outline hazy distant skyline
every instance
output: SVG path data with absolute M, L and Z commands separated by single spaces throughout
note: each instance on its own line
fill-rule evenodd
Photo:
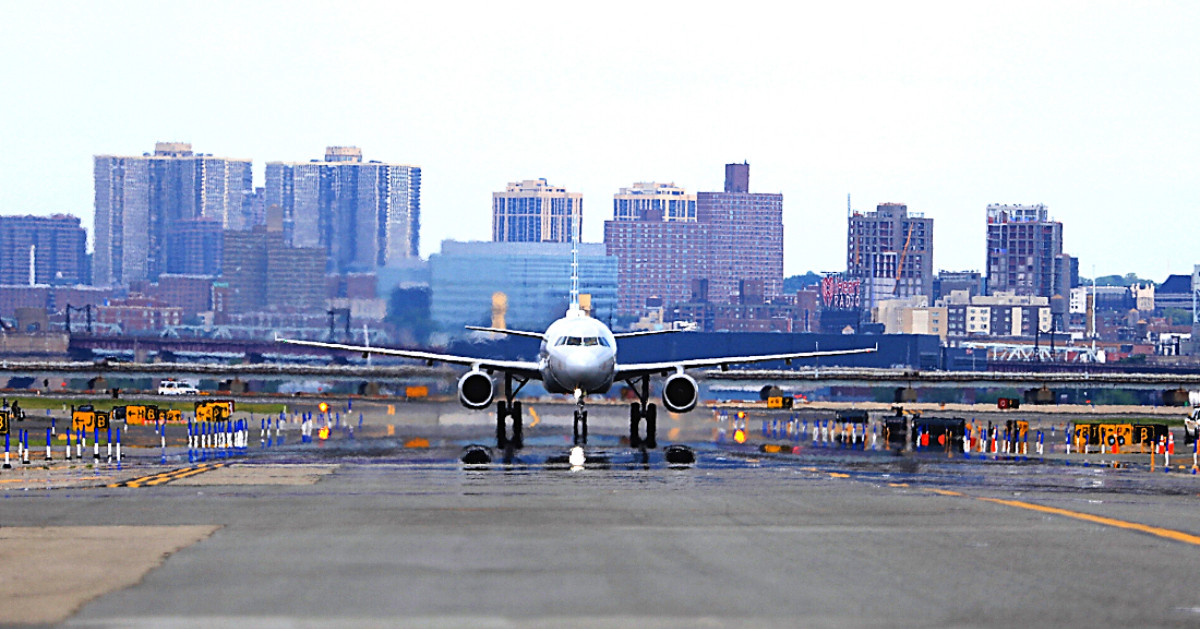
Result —
M 722 189 L 724 163 L 749 161 L 751 191 L 784 193 L 785 274 L 845 269 L 846 194 L 856 210 L 870 211 L 880 202 L 900 202 L 934 220 L 934 269 L 984 270 L 985 212 L 988 203 L 1044 204 L 1064 226 L 1064 251 L 1079 258 L 1081 275 L 1135 272 L 1159 281 L 1200 261 L 1187 235 L 1200 206 L 1200 3 L 848 3 L 780 8 L 775 5 L 606 3 L 600 10 L 558 3 L 476 4 L 198 2 L 0 3 L 0 51 L 6 61 L 4 97 L 0 102 L 0 214 L 75 213 L 92 232 L 92 155 L 141 155 L 160 141 L 190 141 L 197 152 L 253 159 L 260 185 L 265 162 L 319 159 L 327 145 L 359 145 L 366 159 L 419 165 L 423 168 L 421 254 L 436 253 L 443 238 L 489 240 L 491 194 L 512 181 L 541 177 L 584 196 L 584 240 L 599 241 L 617 190 L 638 181 L 673 182 L 694 192 Z

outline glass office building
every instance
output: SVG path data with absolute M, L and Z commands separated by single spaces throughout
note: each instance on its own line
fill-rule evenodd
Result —
M 568 306 L 571 283 L 571 243 L 523 243 L 443 241 L 441 252 L 430 256 L 431 288 L 431 316 L 441 327 L 442 331 L 454 336 L 465 334 L 464 325 L 491 326 L 494 314 L 502 314 L 507 328 L 541 332 L 555 320 L 563 316 Z M 590 295 L 592 316 L 610 325 L 616 307 L 617 259 L 606 254 L 602 243 L 580 243 L 579 248 L 580 295 Z M 498 302 L 497 293 L 503 293 L 503 313 L 494 313 L 494 307 Z

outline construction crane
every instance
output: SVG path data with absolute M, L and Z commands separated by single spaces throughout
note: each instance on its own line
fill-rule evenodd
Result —
M 895 282 L 893 286 L 893 294 L 895 295 L 901 279 L 906 255 L 910 244 L 914 225 L 915 224 L 910 221 L 904 245 L 900 253 L 897 265 L 895 277 Z

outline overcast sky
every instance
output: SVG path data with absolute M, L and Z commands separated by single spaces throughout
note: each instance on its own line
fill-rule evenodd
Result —
M 1200 201 L 1200 2 L 945 2 L 815 3 L 811 6 L 774 3 L 600 3 L 118 2 L 0 2 L 0 214 L 72 212 L 92 225 L 92 155 L 144 153 L 158 141 L 190 141 L 197 152 L 253 159 L 258 183 L 266 161 L 317 159 L 327 145 L 359 145 L 367 158 L 423 167 L 421 255 L 437 252 L 443 239 L 490 239 L 490 196 L 510 181 L 540 177 L 584 195 L 585 240 L 599 241 L 617 189 L 639 181 L 675 182 L 691 191 L 721 190 L 725 162 L 750 162 L 752 191 L 784 193 L 785 272 L 844 270 L 847 193 L 855 210 L 871 210 L 880 202 L 901 202 L 935 220 L 935 269 L 983 269 L 986 206 L 990 203 L 1044 203 L 1064 226 L 1066 251 L 1080 258 L 1082 275 L 1134 272 L 1161 281 L 1200 262 L 1195 231 Z

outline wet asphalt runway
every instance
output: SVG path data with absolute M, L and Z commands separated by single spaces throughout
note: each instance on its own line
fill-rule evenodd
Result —
M 692 441 L 698 459 L 692 466 L 668 466 L 660 449 L 643 456 L 602 433 L 595 435 L 588 464 L 573 471 L 558 461 L 567 451 L 557 430 L 535 435 L 513 462 L 467 467 L 458 460 L 465 442 L 487 439 L 488 430 L 459 426 L 427 448 L 404 448 L 405 436 L 286 446 L 222 461 L 246 474 L 300 464 L 333 464 L 313 485 L 228 484 L 212 471 L 156 486 L 17 490 L 4 486 L 0 526 L 218 525 L 213 536 L 176 552 L 134 585 L 85 603 L 64 625 L 90 627 L 237 626 L 733 626 L 886 627 L 1015 626 L 1195 626 L 1200 623 L 1200 594 L 1194 584 L 1200 553 L 1200 476 L 1042 460 L 947 459 L 942 453 L 896 454 L 804 447 L 796 454 L 766 455 L 756 447 Z M 143 452 L 144 474 L 158 473 L 154 458 Z M 136 453 L 125 474 L 140 474 Z M 9 578 L 21 578 L 10 563 Z

